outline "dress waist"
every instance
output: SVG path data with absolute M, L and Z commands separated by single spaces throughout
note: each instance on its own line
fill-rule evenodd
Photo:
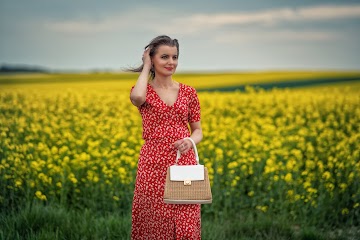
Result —
M 164 137 L 152 138 L 147 138 L 143 140 L 145 140 L 145 144 L 151 143 L 152 144 L 161 143 L 159 144 L 164 143 L 175 143 L 175 141 L 179 140 L 186 137 L 190 137 L 189 136 L 185 136 L 181 137 L 177 136 L 162 136 Z

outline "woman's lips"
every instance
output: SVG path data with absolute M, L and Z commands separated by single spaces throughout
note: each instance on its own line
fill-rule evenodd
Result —
M 172 71 L 174 69 L 170 67 L 166 67 L 164 68 L 170 71 Z

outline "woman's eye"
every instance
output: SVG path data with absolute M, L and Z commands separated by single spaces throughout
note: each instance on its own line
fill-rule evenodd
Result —
M 167 55 L 165 55 L 160 57 L 163 59 L 167 59 L 170 57 Z M 179 58 L 176 56 L 171 57 L 175 60 L 176 60 Z

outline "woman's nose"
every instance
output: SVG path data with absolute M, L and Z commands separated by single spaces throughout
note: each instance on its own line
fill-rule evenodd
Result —
M 169 63 L 171 64 L 173 64 L 177 61 L 175 59 L 171 58 L 169 58 Z

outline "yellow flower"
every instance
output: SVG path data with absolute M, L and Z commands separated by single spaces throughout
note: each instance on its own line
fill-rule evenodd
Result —
M 327 185 L 326 183 L 326 187 L 330 193 L 331 192 L 333 191 L 335 187 L 334 184 L 330 183 L 328 183 Z
M 347 184 L 345 183 L 341 183 L 340 186 L 341 192 L 344 192 L 346 190 L 347 186 Z
M 249 191 L 247 195 L 250 197 L 253 197 L 254 195 L 254 191 L 250 191 L 250 193 Z
M 78 180 L 77 179 L 73 173 L 71 173 L 68 178 L 69 178 L 69 179 L 73 184 L 77 184 Z
M 35 196 L 39 199 L 43 201 L 46 201 L 47 200 L 46 195 L 45 195 L 40 191 L 39 190 L 35 192 Z
M 93 181 L 95 183 L 97 183 L 99 181 L 99 177 L 98 176 L 94 176 Z
M 292 180 L 292 174 L 291 173 L 287 173 L 285 176 L 285 178 L 284 178 L 287 183 L 292 182 L 293 178 Z
M 215 151 L 216 155 L 218 159 L 222 159 L 223 157 L 223 150 L 220 148 L 216 148 Z
M 345 209 L 342 209 L 341 213 L 343 214 L 341 215 L 345 215 L 349 214 L 349 210 L 347 208 L 343 208 Z
M 51 149 L 51 153 L 53 154 L 57 154 L 58 152 L 58 148 L 55 146 L 54 145 Z
M 263 212 L 267 212 L 268 208 L 268 206 L 256 206 L 256 209 L 261 210 Z
M 315 194 L 319 191 L 317 189 L 309 187 L 307 190 L 307 192 L 309 192 L 311 194 Z
M 305 189 L 309 188 L 311 185 L 311 183 L 307 181 L 306 182 L 305 181 L 303 185 Z
M 323 178 L 323 179 L 327 180 L 330 179 L 331 175 L 330 172 L 326 171 L 327 172 L 324 172 L 322 176 Z
M 291 197 L 294 195 L 294 190 L 288 190 L 287 193 L 288 196 Z
M 36 191 L 35 193 L 36 197 L 38 197 L 40 199 L 42 195 L 42 192 L 40 191 Z
M 20 180 L 16 180 L 15 182 L 15 186 L 18 187 L 22 186 L 22 181 Z
M 231 169 L 236 169 L 239 165 L 240 164 L 236 161 L 230 161 L 232 162 L 228 163 L 228 168 Z

